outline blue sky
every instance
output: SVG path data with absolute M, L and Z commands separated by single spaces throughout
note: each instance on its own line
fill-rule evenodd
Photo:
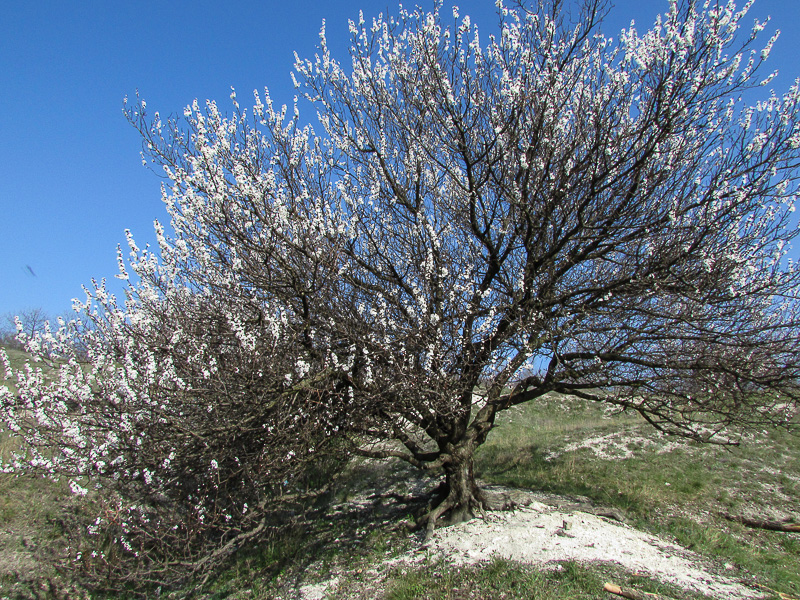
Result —
M 215 99 L 225 108 L 233 85 L 243 106 L 249 105 L 252 90 L 268 86 L 275 102 L 290 102 L 294 91 L 289 76 L 295 50 L 302 57 L 313 56 L 322 19 L 327 20 L 327 37 L 336 57 L 345 58 L 348 38 L 347 18 L 356 18 L 361 8 L 368 19 L 382 11 L 396 12 L 396 4 L 361 0 L 294 1 L 250 0 L 74 1 L 5 0 L 0 15 L 0 225 L 0 314 L 39 306 L 52 315 L 65 312 L 91 278 L 116 280 L 116 245 L 124 242 L 124 229 L 131 229 L 140 245 L 152 239 L 153 219 L 168 220 L 159 195 L 160 178 L 141 165 L 139 136 L 121 115 L 123 98 L 139 91 L 150 109 L 176 115 L 194 99 Z M 772 15 L 764 40 L 778 27 L 783 31 L 768 63 L 781 73 L 771 85 L 780 95 L 800 74 L 800 0 L 756 0 L 747 21 Z M 614 36 L 633 19 L 641 32 L 667 7 L 667 0 L 617 0 L 604 30 Z M 461 14 L 469 14 L 485 32 L 495 25 L 493 0 L 457 1 Z M 418 2 L 429 9 L 433 0 Z

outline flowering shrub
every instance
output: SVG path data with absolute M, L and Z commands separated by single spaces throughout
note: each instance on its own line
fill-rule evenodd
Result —
M 210 562 L 212 557 L 220 560 L 247 540 L 268 533 L 272 517 L 303 484 L 304 469 L 321 454 L 329 460 L 339 451 L 330 449 L 333 431 L 342 426 L 330 409 L 335 392 L 325 371 L 307 365 L 302 383 L 291 381 L 286 372 L 301 362 L 301 347 L 283 325 L 280 337 L 254 322 L 246 338 L 231 329 L 228 298 L 178 292 L 161 297 L 129 298 L 125 314 L 100 287 L 92 295 L 103 300 L 102 312 L 83 307 L 96 321 L 85 362 L 77 358 L 69 324 L 64 323 L 59 331 L 23 340 L 41 361 L 50 361 L 50 368 L 32 365 L 17 375 L 18 396 L 4 396 L 5 423 L 29 442 L 7 469 L 36 471 L 55 476 L 68 476 L 73 493 L 87 496 L 88 508 L 74 524 L 75 550 L 86 573 L 136 581 L 143 574 L 179 577 Z M 101 548 L 111 540 L 113 551 Z
M 126 114 L 144 138 L 144 158 L 162 166 L 170 182 L 162 190 L 171 227 L 156 223 L 158 249 L 140 249 L 129 234 L 127 259 L 120 250 L 119 277 L 129 283 L 122 305 L 97 283 L 75 308 L 95 325 L 78 335 L 70 324 L 24 340 L 31 353 L 58 366 L 50 375 L 33 365 L 16 375 L 19 393 L 1 396 L 5 423 L 26 438 L 28 450 L 11 467 L 69 476 L 98 510 L 86 533 L 109 531 L 118 562 L 133 561 L 159 581 L 171 573 L 199 568 L 263 533 L 285 487 L 295 489 L 307 463 L 344 448 L 365 456 L 400 458 L 446 479 L 441 502 L 420 520 L 431 530 L 440 516 L 463 520 L 486 506 L 472 472 L 472 453 L 490 434 L 497 412 L 555 391 L 635 410 L 662 431 L 720 444 L 726 427 L 762 423 L 790 425 L 796 420 L 799 370 L 797 296 L 800 273 L 787 258 L 800 161 L 800 86 L 748 106 L 741 94 L 770 81 L 759 74 L 775 38 L 758 47 L 759 22 L 748 36 L 737 33 L 749 6 L 671 2 L 649 31 L 624 30 L 617 40 L 599 34 L 601 1 L 582 3 L 579 23 L 570 25 L 545 1 L 539 11 L 509 10 L 499 1 L 500 35 L 482 41 L 468 17 L 416 10 L 350 24 L 352 44 L 347 67 L 330 56 L 323 26 L 318 56 L 294 63 L 298 93 L 317 110 L 320 131 L 302 123 L 298 106 L 276 108 L 265 89 L 248 112 L 232 92 L 233 114 L 223 115 L 215 102 L 187 106 L 182 120 L 163 120 L 140 100 Z M 85 363 L 72 350 L 78 340 L 84 349 Z

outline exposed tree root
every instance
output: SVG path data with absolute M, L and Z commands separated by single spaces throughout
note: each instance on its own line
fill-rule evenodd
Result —
M 415 530 L 426 529 L 425 543 L 429 541 L 436 527 L 440 525 L 448 526 L 467 521 L 478 517 L 485 518 L 487 510 L 494 510 L 483 491 L 474 484 L 468 487 L 468 493 L 464 494 L 465 490 L 449 486 L 445 481 L 432 492 L 427 512 L 419 516 L 416 521 Z

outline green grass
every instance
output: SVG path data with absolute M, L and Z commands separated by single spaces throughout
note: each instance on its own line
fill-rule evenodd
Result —
M 52 597 L 50 593 L 42 595 L 42 590 L 47 589 L 51 591 L 69 589 L 69 584 L 50 564 L 48 558 L 62 553 L 66 542 L 61 524 L 63 509 L 70 501 L 70 493 L 65 481 L 55 482 L 39 478 L 0 474 L 0 598 L 43 598 Z
M 15 349 L 0 345 L 0 349 L 6 350 L 12 369 L 19 370 L 23 368 L 28 356 L 25 352 Z M 11 391 L 16 392 L 15 380 L 6 378 L 6 374 L 4 366 L 0 362 L 0 387 L 4 386 L 8 386 Z
M 576 403 L 567 411 L 557 401 L 519 408 L 506 414 L 476 457 L 476 471 L 483 482 L 585 497 L 597 504 L 622 510 L 631 524 L 669 538 L 732 569 L 728 572 L 787 594 L 800 594 L 800 536 L 752 529 L 722 519 L 720 512 L 740 513 L 769 509 L 800 509 L 800 442 L 783 431 L 758 432 L 744 447 L 729 449 L 685 443 L 663 446 L 672 440 L 659 439 L 637 415 L 624 414 L 607 417 L 599 407 Z M 479 566 L 451 567 L 429 558 L 415 567 L 390 570 L 381 589 L 364 592 L 368 568 L 392 554 L 419 543 L 389 529 L 380 518 L 370 537 L 356 537 L 345 543 L 341 538 L 352 518 L 331 526 L 325 542 L 322 530 L 309 531 L 307 539 L 294 539 L 279 557 L 272 555 L 259 566 L 264 576 L 253 598 L 270 598 L 299 576 L 297 556 L 306 558 L 314 573 L 301 579 L 308 584 L 337 577 L 337 586 L 327 592 L 331 598 L 383 597 L 389 599 L 524 598 L 528 599 L 609 598 L 601 589 L 604 581 L 686 600 L 696 595 L 602 565 L 583 566 L 564 562 L 559 570 L 542 570 L 501 560 Z M 618 451 L 608 450 L 612 457 L 599 457 L 580 441 L 615 434 L 621 438 Z M 347 497 L 347 485 L 353 485 L 356 491 L 373 485 L 358 471 L 344 485 L 341 501 Z M 236 580 L 241 582 L 254 572 L 240 564 Z M 227 590 L 234 595 L 242 586 L 235 582 Z M 281 565 L 277 571 L 266 566 L 271 562 Z
M 594 599 L 605 600 L 609 597 L 603 590 L 604 581 L 613 580 L 624 587 L 633 587 L 639 591 L 669 595 L 673 597 L 700 598 L 700 596 L 689 596 L 672 586 L 663 585 L 649 579 L 629 574 L 609 566 L 589 567 L 573 562 L 563 562 L 546 570 L 538 569 L 501 559 L 484 564 L 456 567 L 433 560 L 410 572 L 399 572 L 393 576 L 385 596 L 386 600 L 444 600 L 491 599 L 496 600 L 521 598 L 532 600 Z
M 477 456 L 477 474 L 488 483 L 549 491 L 560 494 L 584 496 L 601 505 L 621 509 L 634 525 L 666 536 L 699 553 L 739 567 L 755 581 L 793 595 L 800 595 L 800 535 L 752 529 L 726 520 L 719 513 L 771 515 L 800 514 L 800 439 L 782 430 L 758 431 L 742 447 L 722 448 L 687 442 L 661 453 L 658 440 L 647 424 L 632 416 L 605 417 L 599 407 L 577 404 L 572 411 L 564 412 L 554 406 L 523 406 L 505 416 Z M 602 458 L 587 447 L 564 451 L 569 442 L 617 432 L 621 447 L 634 451 L 632 457 Z M 626 445 L 625 440 L 637 440 Z
M 800 513 L 800 439 L 780 430 L 754 432 L 743 447 L 726 449 L 658 438 L 638 416 L 631 414 L 606 415 L 600 407 L 556 398 L 507 411 L 498 418 L 498 424 L 476 456 L 476 472 L 482 482 L 586 498 L 594 503 L 621 511 L 632 525 L 673 540 L 730 568 L 732 574 L 800 598 L 800 535 L 757 530 L 725 520 L 719 513 L 759 515 L 768 518 Z M 389 499 L 348 505 L 391 478 L 396 488 L 406 494 L 417 480 L 416 472 L 400 464 L 354 461 L 328 495 L 304 520 L 259 546 L 242 549 L 223 572 L 201 591 L 208 600 L 246 598 L 256 600 L 294 596 L 298 587 L 336 579 L 326 598 L 440 599 L 521 598 L 538 600 L 610 598 L 601 590 L 604 580 L 685 600 L 698 596 L 604 565 L 583 566 L 566 562 L 548 571 L 501 560 L 475 566 L 453 567 L 427 556 L 414 566 L 383 568 L 379 578 L 375 571 L 382 562 L 418 547 L 420 539 L 396 524 L 409 520 L 412 508 Z M 35 584 L 19 582 L 9 558 L 22 556 L 37 577 L 51 577 L 53 573 L 37 566 L 42 553 L 56 551 L 64 542 L 58 525 L 60 512 L 69 500 L 65 483 L 0 474 L 0 530 L 10 534 L 0 538 L 0 597 L 26 597 Z M 600 456 L 583 442 L 589 439 L 613 441 Z M 6 434 L 0 434 L 0 451 L 6 455 L 17 442 Z M 12 362 L 22 363 L 25 355 L 11 351 Z
M 61 523 L 64 509 L 71 503 L 71 493 L 65 480 L 55 481 L 38 477 L 0 472 L 0 598 L 46 598 L 58 596 L 60 591 L 76 597 L 68 582 L 51 566 L 49 558 L 62 552 L 66 543 Z M 0 426 L 0 465 L 6 464 L 21 446 L 21 439 Z M 30 357 L 24 351 L 4 347 L 13 369 L 22 369 Z M 0 366 L 0 386 L 8 386 L 15 393 L 14 381 L 5 379 L 5 370 Z
M 38 362 L 31 360 L 31 356 L 27 353 L 21 350 L 0 344 L 0 348 L 6 352 L 13 371 L 23 371 L 26 363 L 30 363 L 34 369 L 39 368 L 43 369 L 47 378 L 55 371 L 52 363 L 46 364 L 42 361 Z M 15 378 L 7 378 L 5 369 L 2 363 L 0 363 L 0 387 L 7 386 L 14 395 L 17 391 Z
M 29 358 L 28 354 L 22 350 L 6 346 L 2 346 L 6 351 L 9 357 L 10 362 L 12 367 L 16 369 L 21 368 L 24 364 Z

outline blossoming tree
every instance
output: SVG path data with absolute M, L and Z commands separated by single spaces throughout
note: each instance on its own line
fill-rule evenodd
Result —
M 399 458 L 445 479 L 438 503 L 421 521 L 431 531 L 441 516 L 455 522 L 481 512 L 486 501 L 473 476 L 473 452 L 490 434 L 499 411 L 556 392 L 637 411 L 659 430 L 708 442 L 732 443 L 720 433 L 731 426 L 792 423 L 796 416 L 800 367 L 797 292 L 800 274 L 786 254 L 797 231 L 792 220 L 800 157 L 800 86 L 781 96 L 767 94 L 752 107 L 746 99 L 771 80 L 760 72 L 775 39 L 756 45 L 761 22 L 741 31 L 747 10 L 728 2 L 671 2 L 649 31 L 625 30 L 615 39 L 602 35 L 603 1 L 587 0 L 571 22 L 557 0 L 511 11 L 498 1 L 499 35 L 484 40 L 466 15 L 400 10 L 399 16 L 351 22 L 352 46 L 346 64 L 331 57 L 322 28 L 319 55 L 294 63 L 298 93 L 316 112 L 319 124 L 305 125 L 298 109 L 276 108 L 265 90 L 248 112 L 232 93 L 233 110 L 226 117 L 214 102 L 187 107 L 183 119 L 163 120 L 139 102 L 126 113 L 144 137 L 145 157 L 166 169 L 163 197 L 172 221 L 168 232 L 157 223 L 158 250 L 139 249 L 131 237 L 129 259 L 120 258 L 120 277 L 130 282 L 123 306 L 96 284 L 81 308 L 96 325 L 87 336 L 89 368 L 72 358 L 70 326 L 29 340 L 31 350 L 60 362 L 57 378 L 31 370 L 19 376 L 18 393 L 2 396 L 6 423 L 25 434 L 31 449 L 25 465 L 71 475 L 139 508 L 120 531 L 164 519 L 189 539 L 192 527 L 215 531 L 217 547 L 231 548 L 262 531 L 269 502 L 301 465 L 338 443 L 363 456 Z

